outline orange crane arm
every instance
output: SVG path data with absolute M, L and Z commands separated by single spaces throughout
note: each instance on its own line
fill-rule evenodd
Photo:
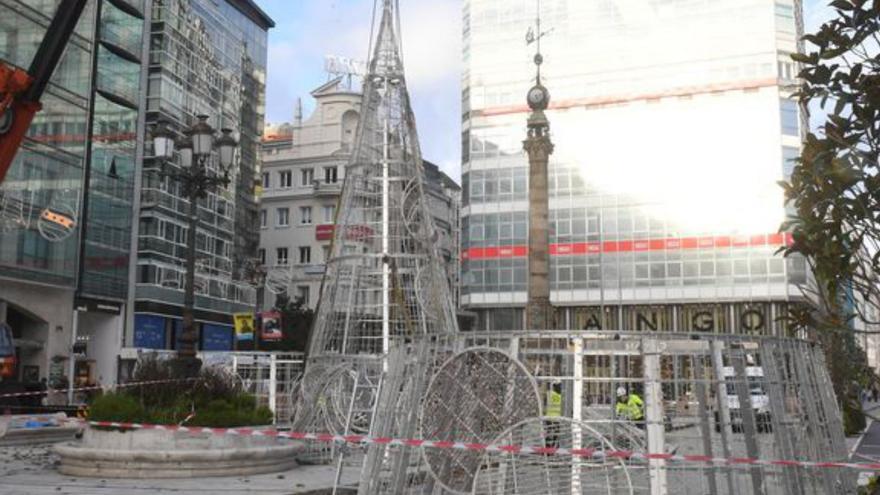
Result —
M 61 58 L 88 0 L 62 0 L 31 63 L 28 71 L 0 62 L 0 185 L 4 179 L 27 131 L 35 115 L 41 108 L 40 99 Z

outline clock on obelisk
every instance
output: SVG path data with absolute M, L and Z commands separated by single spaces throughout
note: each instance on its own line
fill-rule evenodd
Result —
M 527 138 L 522 142 L 529 159 L 528 294 L 526 309 L 526 330 L 545 330 L 554 328 L 553 311 L 550 301 L 549 215 L 548 162 L 554 148 L 549 135 L 549 123 L 544 112 L 549 106 L 549 91 L 541 84 L 541 67 L 543 60 L 540 50 L 540 39 L 545 34 L 540 31 L 540 11 L 537 23 L 537 35 L 530 31 L 527 37 L 527 42 L 537 41 L 537 50 L 534 60 L 536 67 L 536 84 L 527 92 L 527 103 L 531 110 L 527 123 Z

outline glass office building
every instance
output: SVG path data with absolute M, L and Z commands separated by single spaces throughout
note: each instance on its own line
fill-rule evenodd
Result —
M 197 233 L 196 318 L 202 349 L 225 350 L 232 348 L 232 313 L 255 310 L 255 290 L 240 268 L 256 258 L 259 233 L 254 177 L 259 166 L 257 148 L 264 121 L 267 32 L 275 23 L 251 0 L 168 0 L 153 3 L 149 50 L 146 120 L 148 128 L 160 120 L 168 121 L 179 132 L 193 124 L 198 114 L 207 114 L 214 129 L 231 128 L 239 140 L 238 157 L 228 187 L 218 187 L 199 203 L 199 224 Z M 160 162 L 153 158 L 151 145 L 147 143 L 142 177 L 133 330 L 125 345 L 137 347 L 175 349 L 181 329 L 189 203 L 180 184 L 159 174 Z M 216 157 L 211 157 L 207 167 L 217 167 Z M 165 166 L 176 167 L 178 161 L 172 160 Z
M 645 0 L 634 2 L 547 0 L 542 3 L 543 83 L 552 94 L 548 115 L 555 152 L 550 159 L 551 280 L 557 327 L 784 333 L 784 325 L 776 320 L 802 294 L 796 285 L 807 278 L 804 260 L 782 258 L 774 253 L 790 239 L 777 231 L 785 215 L 782 189 L 775 183 L 791 172 L 790 159 L 798 155 L 803 122 L 796 103 L 788 97 L 797 71 L 790 58 L 803 27 L 800 0 Z M 495 330 L 522 328 L 527 276 L 527 158 L 522 149 L 528 112 L 524 95 L 534 82 L 533 46 L 526 46 L 526 33 L 535 22 L 535 3 L 530 0 L 466 0 L 463 15 L 463 118 L 462 305 L 477 315 L 475 328 Z
M 75 372 L 87 382 L 106 374 L 106 381 L 115 379 L 115 355 L 108 357 L 105 367 L 95 362 L 122 335 L 124 304 L 127 299 L 138 125 L 141 114 L 140 88 L 144 22 L 143 0 L 93 0 L 89 2 L 42 101 L 43 109 L 37 115 L 0 191 L 0 320 L 11 325 L 20 362 L 19 377 L 25 382 L 47 377 L 55 383 L 64 375 L 70 352 L 70 329 L 74 324 L 73 307 L 86 311 L 81 341 L 95 341 L 85 346 Z M 0 6 L 0 60 L 24 68 L 29 67 L 59 2 L 2 0 Z

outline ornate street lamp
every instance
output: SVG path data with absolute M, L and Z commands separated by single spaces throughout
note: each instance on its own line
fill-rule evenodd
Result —
M 230 129 L 223 129 L 221 137 L 215 138 L 215 130 L 208 124 L 206 115 L 197 115 L 198 123 L 182 132 L 186 137 L 176 141 L 175 134 L 165 122 L 158 123 L 152 132 L 153 143 L 156 157 L 162 161 L 160 176 L 168 177 L 181 184 L 184 196 L 188 198 L 190 203 L 185 278 L 182 334 L 179 339 L 178 358 L 180 362 L 180 373 L 186 376 L 194 376 L 198 371 L 201 363 L 195 359 L 197 334 L 194 319 L 196 242 L 196 234 L 198 222 L 198 200 L 207 197 L 207 193 L 219 186 L 229 186 L 229 172 L 234 160 L 235 150 L 238 144 Z M 218 154 L 220 169 L 223 175 L 214 175 L 205 168 L 215 150 Z M 167 168 L 165 164 L 173 159 L 175 147 L 179 158 L 178 162 L 179 168 Z
M 175 145 L 175 133 L 169 128 L 168 123 L 164 121 L 159 121 L 152 132 L 152 136 L 154 147 L 155 157 L 164 161 L 172 159 Z

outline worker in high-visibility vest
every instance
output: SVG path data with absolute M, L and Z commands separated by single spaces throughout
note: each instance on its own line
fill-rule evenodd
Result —
M 555 389 L 555 385 L 548 389 L 547 396 L 547 403 L 545 411 L 545 415 L 549 417 L 558 417 L 562 416 L 562 396 L 560 392 Z
M 638 426 L 642 428 L 644 416 L 644 404 L 641 398 L 636 393 L 628 393 L 624 387 L 617 387 L 617 400 L 615 410 L 617 417 L 625 419 L 634 422 Z

